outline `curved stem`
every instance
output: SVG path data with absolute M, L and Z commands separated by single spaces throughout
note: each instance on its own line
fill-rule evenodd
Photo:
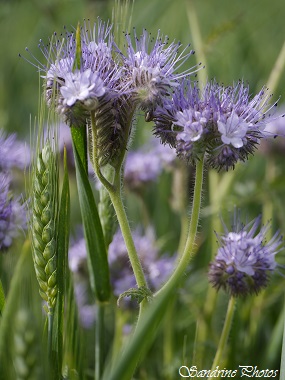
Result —
M 121 191 L 121 169 L 126 150 L 122 148 L 120 153 L 114 166 L 114 174 L 113 183 L 109 182 L 102 173 L 100 168 L 98 156 L 98 150 L 97 131 L 94 111 L 91 111 L 91 124 L 93 145 L 92 149 L 93 165 L 96 175 L 108 192 L 112 203 L 116 213 L 121 230 L 126 246 L 131 264 L 136 279 L 137 287 L 147 287 L 147 283 L 143 271 L 134 243 L 128 220 L 122 200 Z M 142 301 L 140 311 L 146 302 L 147 301 Z M 129 127 L 126 132 L 129 134 Z
M 235 298 L 231 297 L 229 301 L 228 306 L 226 317 L 224 324 L 222 333 L 220 339 L 217 351 L 213 362 L 211 371 L 214 371 L 217 366 L 221 363 L 222 356 L 227 343 L 228 338 L 231 326 L 234 313 L 235 309 Z M 210 380 L 213 378 L 211 376 Z
M 190 261 L 193 257 L 195 253 L 194 247 L 198 224 L 201 204 L 202 189 L 203 179 L 204 157 L 199 161 L 197 162 L 196 169 L 195 183 L 192 210 L 191 218 L 189 226 L 188 235 L 183 254 L 182 254 L 177 266 L 169 279 L 165 284 L 156 294 L 157 296 L 165 288 L 173 285 L 177 283 L 178 279 L 183 277 L 185 271 Z
M 137 254 L 128 220 L 125 211 L 121 197 L 120 191 L 110 191 L 109 194 L 116 213 L 121 230 L 126 245 L 130 260 L 136 280 L 138 287 L 148 286 L 147 285 L 145 278 L 139 258 Z

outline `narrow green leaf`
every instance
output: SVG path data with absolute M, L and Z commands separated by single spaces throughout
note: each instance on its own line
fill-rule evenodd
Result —
M 74 277 L 70 276 L 66 297 L 65 339 L 65 365 L 67 372 L 65 377 L 71 380 L 76 380 L 85 379 L 84 372 L 84 367 L 85 361 L 83 356 L 85 352 L 84 343 L 84 336 L 82 328 L 79 322 L 77 305 L 75 297 L 73 278 Z
M 5 304 L 5 295 L 1 280 L 0 281 L 0 315 L 1 317 Z
M 63 180 L 58 221 L 57 256 L 57 279 L 58 289 L 57 300 L 54 319 L 53 332 L 53 337 L 52 341 L 53 345 L 53 353 L 55 361 L 58 363 L 58 379 L 61 375 L 61 372 L 63 356 L 63 320 L 65 299 L 68 277 L 68 250 L 69 242 L 70 220 L 70 198 L 69 181 L 67 167 L 66 150 L 64 147 L 64 176 Z
M 109 300 L 111 292 L 109 269 L 104 237 L 94 197 L 88 178 L 81 161 L 79 153 L 75 144 L 73 144 L 73 147 L 75 159 L 76 173 L 78 192 L 85 238 L 86 241 L 88 265 L 91 285 L 99 301 L 104 302 Z
M 72 140 L 74 145 L 75 145 L 80 158 L 82 163 L 83 163 L 83 167 L 86 173 L 88 172 L 87 150 L 87 134 L 85 126 L 81 128 L 72 126 L 71 129 Z
M 27 270 L 28 265 L 31 264 L 31 258 L 32 258 L 30 241 L 28 239 L 24 244 L 21 253 L 17 262 L 10 286 L 9 291 L 6 302 L 5 307 L 3 311 L 1 322 L 0 335 L 0 363 L 1 361 L 1 355 L 5 352 L 5 348 L 6 344 L 5 340 L 10 332 L 10 322 L 16 307 L 19 296 L 20 287 L 22 286 L 23 279 L 23 275 Z

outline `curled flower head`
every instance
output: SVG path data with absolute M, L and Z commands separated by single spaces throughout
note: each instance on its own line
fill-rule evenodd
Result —
M 168 95 L 172 92 L 172 88 L 177 87 L 179 79 L 196 71 L 198 67 L 193 67 L 189 68 L 180 74 L 176 72 L 190 56 L 194 54 L 194 50 L 189 50 L 188 46 L 180 53 L 180 44 L 173 42 L 169 44 L 167 36 L 163 37 L 159 31 L 156 38 L 154 40 L 148 32 L 144 30 L 141 36 L 138 38 L 134 29 L 134 42 L 133 44 L 131 35 L 126 34 L 127 46 L 127 53 L 124 58 L 124 64 L 128 78 L 129 87 L 133 89 L 136 98 L 142 110 L 146 111 L 146 121 L 151 120 L 153 112 L 158 104 L 161 104 L 162 98 Z
M 26 215 L 24 205 L 20 204 L 19 200 L 15 199 L 12 199 L 9 193 L 10 181 L 9 177 L 5 173 L 0 173 L 0 252 L 5 252 L 12 244 L 14 238 L 18 236 L 20 230 L 26 229 Z
M 44 74 L 43 76 L 46 80 L 46 96 L 49 104 L 55 103 L 59 112 L 64 114 L 69 121 L 73 123 L 72 115 L 78 119 L 78 109 L 81 110 L 82 118 L 84 118 L 85 110 L 94 110 L 100 98 L 107 93 L 110 97 L 118 90 L 120 74 L 120 69 L 113 59 L 111 54 L 113 46 L 113 37 L 111 33 L 111 26 L 100 21 L 92 28 L 89 22 L 84 24 L 80 31 L 81 54 L 80 59 L 80 63 L 78 63 L 76 41 L 74 33 L 66 31 L 65 36 L 58 38 L 55 33 L 47 48 L 41 40 L 39 46 L 47 61 L 46 65 L 38 63 L 39 68 Z
M 275 256 L 282 248 L 282 238 L 278 231 L 266 244 L 265 236 L 269 228 L 269 223 L 263 227 L 257 232 L 261 222 L 261 216 L 244 226 L 237 219 L 233 231 L 229 232 L 225 226 L 225 234 L 218 238 L 220 245 L 218 252 L 214 260 L 210 264 L 208 276 L 211 283 L 218 291 L 221 287 L 233 296 L 248 295 L 246 294 L 257 293 L 263 288 L 267 286 L 269 279 L 269 273 L 273 271 L 276 267 Z
M 184 80 L 176 90 L 171 100 L 165 100 L 163 106 L 157 108 L 154 118 L 155 122 L 155 133 L 165 142 L 176 148 L 177 154 L 193 163 L 203 155 L 206 155 L 206 160 L 209 165 L 217 170 L 233 168 L 238 161 L 244 161 L 252 154 L 262 138 L 268 137 L 268 134 L 264 131 L 266 124 L 272 120 L 269 112 L 276 104 L 270 105 L 270 97 L 267 93 L 267 89 L 263 88 L 258 94 L 251 99 L 248 86 L 241 82 L 228 87 L 222 86 L 215 82 L 210 82 L 200 91 L 196 83 L 192 83 L 188 80 Z
M 81 28 L 73 32 L 66 31 L 64 35 L 54 35 L 47 47 L 41 40 L 39 47 L 45 58 L 47 63 L 43 64 L 37 61 L 35 65 L 42 72 L 45 83 L 45 95 L 48 105 L 55 108 L 58 113 L 64 116 L 65 122 L 71 126 L 82 127 L 87 125 L 90 131 L 90 153 L 93 152 L 94 141 L 91 136 L 96 128 L 96 154 L 100 166 L 114 162 L 120 152 L 125 149 L 130 135 L 130 130 L 135 106 L 123 76 L 125 69 L 116 59 L 118 53 L 114 52 L 114 45 L 111 25 L 98 20 L 92 27 L 88 20 Z

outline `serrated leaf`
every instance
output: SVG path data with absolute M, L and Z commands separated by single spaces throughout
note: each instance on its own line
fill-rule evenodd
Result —
M 111 293 L 110 276 L 104 237 L 93 193 L 89 181 L 88 177 L 82 163 L 79 153 L 75 144 L 73 142 L 73 148 L 75 160 L 77 185 L 80 206 L 87 250 L 87 259 L 91 286 L 98 300 L 102 302 L 109 301 Z
M 172 285 L 165 288 L 149 305 L 139 320 L 133 335 L 131 337 L 126 343 L 125 347 L 121 350 L 122 354 L 112 365 L 111 367 L 106 367 L 103 375 L 102 380 L 128 380 L 132 378 L 134 371 L 139 360 L 143 358 L 143 354 L 147 348 L 152 342 L 156 334 L 157 328 L 165 313 L 168 304 L 173 296 L 173 292 L 175 289 L 175 282 Z

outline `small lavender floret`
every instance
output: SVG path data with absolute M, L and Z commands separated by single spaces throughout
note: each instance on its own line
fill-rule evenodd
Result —
M 261 221 L 261 216 L 246 225 L 242 225 L 239 219 L 236 220 L 232 233 L 225 227 L 225 233 L 218 237 L 220 247 L 214 261 L 211 262 L 208 275 L 210 283 L 218 290 L 222 288 L 235 297 L 254 293 L 258 294 L 260 290 L 268 285 L 269 279 L 269 274 L 274 271 L 277 265 L 275 259 L 275 255 L 283 249 L 283 242 L 278 230 L 267 244 L 265 238 L 267 232 L 270 227 L 269 223 L 262 227 L 258 231 Z
M 20 204 L 19 199 L 13 199 L 10 194 L 9 189 L 10 185 L 10 181 L 9 176 L 3 173 L 0 173 L 0 252 L 5 252 L 12 245 L 14 238 L 18 236 L 20 230 L 26 229 L 26 217 L 25 206 Z
M 67 73 L 64 77 L 64 85 L 60 87 L 60 91 L 64 99 L 63 104 L 71 107 L 77 101 L 81 101 L 88 110 L 90 104 L 92 104 L 95 99 L 104 95 L 105 91 L 104 84 L 97 72 L 92 73 L 90 68 L 82 72 L 78 70 L 71 72 Z M 91 99 L 94 99 L 93 102 Z M 91 100 L 89 103 L 88 100 Z
M 263 88 L 257 95 L 251 98 L 249 92 L 249 87 L 242 82 L 226 87 L 213 81 L 206 84 L 201 91 L 196 82 L 192 83 L 188 80 L 183 80 L 181 86 L 177 87 L 172 99 L 166 99 L 162 106 L 158 107 L 154 115 L 155 127 L 155 134 L 161 138 L 162 142 L 167 143 L 176 149 L 178 155 L 193 164 L 205 154 L 208 165 L 218 170 L 233 168 L 238 161 L 245 161 L 254 151 L 261 139 L 270 136 L 265 131 L 266 124 L 273 120 L 270 111 L 276 104 L 270 105 L 271 95 L 267 95 L 267 89 Z
M 12 134 L 8 135 L 0 128 L 0 169 L 4 171 L 10 170 L 11 168 L 16 167 L 20 169 L 23 169 L 30 164 L 30 151 L 26 145 L 26 144 L 16 139 L 16 134 Z

